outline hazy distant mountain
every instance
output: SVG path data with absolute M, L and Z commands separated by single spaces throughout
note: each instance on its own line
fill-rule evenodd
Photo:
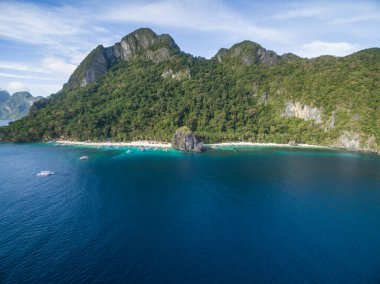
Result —
M 25 116 L 29 113 L 30 108 L 34 102 L 42 98 L 43 97 L 34 97 L 28 92 L 17 92 L 11 95 L 6 91 L 0 91 L 0 120 L 16 120 L 21 118 Z
M 221 48 L 212 59 L 196 57 L 181 51 L 170 35 L 158 35 L 149 29 L 139 29 L 122 38 L 121 42 L 109 47 L 97 46 L 79 65 L 61 91 L 34 104 L 29 115 L 5 128 L 0 129 L 5 141 L 37 141 L 61 138 L 77 140 L 113 141 L 129 141 L 139 139 L 170 141 L 176 129 L 186 125 L 197 135 L 204 138 L 206 143 L 229 141 L 239 141 L 316 144 L 350 149 L 380 152 L 380 48 L 367 49 L 344 57 L 323 56 L 311 59 L 305 59 L 289 53 L 281 56 L 252 41 L 244 41 L 229 48 Z

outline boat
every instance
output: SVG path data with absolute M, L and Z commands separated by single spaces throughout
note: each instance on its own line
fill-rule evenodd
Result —
M 144 147 L 139 147 L 139 151 L 143 152 L 144 151 L 145 151 Z
M 39 171 L 41 172 L 37 173 L 37 176 L 48 176 L 56 174 L 52 171 Z
M 83 160 L 88 160 L 89 159 L 88 156 L 82 156 L 78 159 Z
M 128 153 L 128 154 L 133 152 L 131 150 L 127 150 L 126 153 Z

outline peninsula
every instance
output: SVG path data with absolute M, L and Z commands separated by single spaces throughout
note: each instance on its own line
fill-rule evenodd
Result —
M 311 59 L 302 58 L 292 54 L 279 55 L 252 41 L 243 41 L 227 49 L 222 47 L 210 60 L 182 52 L 170 35 L 158 35 L 146 27 L 130 33 L 113 46 L 107 47 L 100 45 L 88 54 L 59 92 L 34 103 L 28 116 L 0 129 L 0 140 L 14 142 L 59 140 L 105 142 L 111 140 L 121 144 L 133 141 L 156 141 L 171 142 L 177 130 L 185 125 L 194 132 L 198 140 L 189 140 L 181 146 L 197 149 L 199 141 L 209 144 L 228 142 L 245 143 L 306 144 L 341 148 L 361 151 L 380 152 L 380 48 L 367 49 L 344 57 L 323 56 Z

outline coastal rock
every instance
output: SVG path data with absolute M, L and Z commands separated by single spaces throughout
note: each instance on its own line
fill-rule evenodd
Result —
M 369 151 L 376 152 L 376 149 L 378 149 L 378 144 L 377 146 L 376 140 L 374 135 L 373 135 L 367 139 L 363 144 L 362 149 L 366 151 Z M 380 152 L 378 152 L 379 153 L 380 155 Z
M 299 102 L 294 103 L 290 101 L 286 103 L 285 108 L 283 115 L 283 117 L 295 117 L 300 118 L 306 121 L 309 120 L 314 120 L 316 124 L 321 124 L 322 122 L 322 112 L 318 108 L 309 106 L 308 105 L 304 105 Z
M 202 150 L 203 145 L 203 141 L 200 141 L 195 135 L 188 127 L 184 126 L 176 130 L 171 143 L 173 148 L 178 150 L 192 152 L 201 152 Z
M 351 131 L 343 131 L 343 132 L 340 136 L 336 145 L 334 145 L 340 148 L 344 148 L 350 150 L 357 151 L 361 150 L 360 144 L 361 140 L 360 136 L 358 133 Z
M 340 148 L 342 148 L 353 151 L 362 151 L 375 152 L 380 153 L 379 150 L 378 144 L 376 142 L 375 136 L 373 135 L 369 137 L 365 140 L 361 137 L 359 133 L 352 131 L 343 131 L 341 135 L 339 136 L 338 140 L 334 146 Z

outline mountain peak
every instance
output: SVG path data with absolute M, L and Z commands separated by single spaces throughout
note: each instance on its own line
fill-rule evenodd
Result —
M 29 113 L 30 108 L 34 102 L 40 100 L 42 97 L 34 97 L 28 92 L 24 91 L 16 92 L 11 95 L 6 91 L 0 91 L 0 119 L 11 120 L 15 120 L 23 117 Z
M 158 36 L 154 31 L 149 28 L 140 28 L 136 30 L 123 37 L 122 41 L 124 40 L 128 40 L 129 38 L 133 38 L 143 42 L 149 42 L 158 37 Z
M 11 98 L 11 97 L 9 93 L 10 92 L 8 92 L 4 90 L 0 90 L 0 103 L 4 102 Z
M 180 50 L 171 36 L 167 34 L 157 35 L 155 32 L 148 28 L 140 28 L 122 38 L 122 40 L 114 45 L 106 48 L 100 45 L 91 52 L 87 56 L 74 72 L 70 78 L 67 85 L 70 88 L 74 88 L 80 86 L 85 86 L 95 81 L 101 76 L 107 73 L 110 68 L 119 62 L 132 60 L 136 58 L 147 61 L 151 61 L 155 63 L 159 63 L 168 59 L 174 54 L 178 53 Z
M 219 63 L 226 62 L 233 62 L 247 66 L 255 65 L 270 66 L 277 64 L 280 57 L 273 51 L 267 50 L 257 43 L 247 40 L 235 44 L 229 49 L 221 48 L 215 56 Z

